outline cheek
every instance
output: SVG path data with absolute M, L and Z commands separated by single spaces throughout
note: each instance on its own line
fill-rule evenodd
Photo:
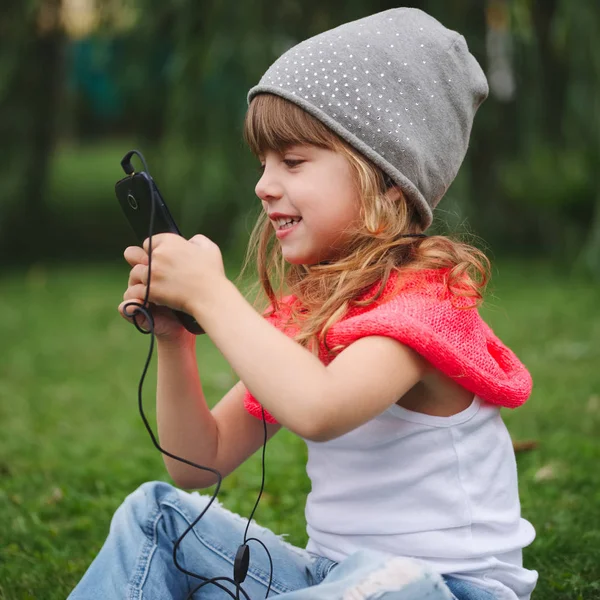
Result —
M 311 231 L 314 232 L 317 238 L 326 241 L 333 242 L 341 236 L 348 232 L 352 225 L 356 225 L 359 218 L 358 211 L 354 210 L 353 205 L 345 205 L 343 206 L 329 206 L 327 211 L 322 211 L 311 219 L 310 226 Z
M 309 184 L 305 180 L 302 189 L 298 189 L 296 209 L 300 210 L 312 230 L 321 232 L 329 236 L 335 231 L 339 232 L 347 227 L 349 222 L 354 221 L 360 218 L 360 203 L 350 173 L 339 165 L 334 165 L 333 168 L 326 169 L 314 175 Z

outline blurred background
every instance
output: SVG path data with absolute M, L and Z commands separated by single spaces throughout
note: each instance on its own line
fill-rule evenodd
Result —
M 130 147 L 142 149 L 174 215 L 187 234 L 202 232 L 233 253 L 243 249 L 258 204 L 253 193 L 257 165 L 240 138 L 248 90 L 282 52 L 303 39 L 340 24 L 397 5 L 388 1 L 255 0 L 250 2 L 135 0 L 15 0 L 4 3 L 0 23 L 0 128 L 2 141 L 0 171 L 0 258 L 6 264 L 59 260 L 113 260 L 131 238 L 114 198 L 113 182 L 120 177 L 119 160 Z M 450 27 L 463 33 L 489 78 L 491 93 L 476 117 L 470 149 L 463 168 L 438 213 L 438 226 L 469 230 L 484 239 L 495 255 L 540 256 L 564 267 L 581 269 L 600 278 L 600 3 L 582 0 L 425 0 L 405 3 L 426 10 Z
M 122 250 L 136 241 L 114 196 L 114 183 L 123 176 L 119 161 L 132 147 L 140 150 L 185 236 L 203 233 L 221 245 L 229 278 L 235 278 L 260 204 L 254 193 L 258 163 L 243 144 L 242 129 L 247 92 L 281 53 L 301 40 L 341 24 L 395 6 L 393 2 L 366 0 L 3 0 L 0 12 L 0 600 L 65 599 L 104 542 L 112 515 L 128 493 L 147 480 L 171 481 L 138 415 L 137 388 L 149 341 L 116 313 L 130 273 Z M 525 565 L 541 574 L 535 598 L 546 600 L 597 600 L 600 596 L 600 444 L 600 2 L 587 0 L 424 0 L 404 4 L 422 9 L 464 35 L 490 81 L 490 96 L 478 111 L 465 164 L 438 209 L 433 231 L 467 233 L 491 258 L 495 269 L 481 314 L 532 373 L 535 388 L 529 401 L 517 411 L 502 410 L 512 436 L 534 450 L 517 454 L 523 516 L 534 524 L 538 538 L 525 552 Z M 266 489 L 255 518 L 296 545 L 305 546 L 304 499 L 311 486 L 304 471 L 306 449 L 303 442 L 284 429 L 268 444 Z M 198 368 L 207 402 L 213 406 L 238 378 L 207 336 L 198 336 Z M 261 482 L 260 455 L 255 455 L 224 481 L 218 498 L 231 510 L 249 516 Z M 155 429 L 154 391 L 156 371 L 153 361 L 144 387 L 143 406 Z

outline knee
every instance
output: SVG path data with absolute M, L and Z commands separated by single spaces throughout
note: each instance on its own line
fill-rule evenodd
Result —
M 451 600 L 453 596 L 445 585 L 442 577 L 421 561 L 405 557 L 388 557 L 375 568 L 356 581 L 344 594 L 344 600 L 365 600 L 373 598 L 396 598 L 398 593 L 405 592 L 400 595 L 403 599 L 408 591 L 414 592 L 414 597 L 425 597 L 437 600 Z
M 165 482 L 157 481 L 153 481 L 144 483 L 126 497 L 115 513 L 111 524 L 111 528 L 124 526 L 129 527 L 136 524 L 140 526 L 152 520 L 154 515 L 159 516 L 162 502 L 167 498 L 176 494 L 177 492 L 176 488 Z
M 148 524 L 164 516 L 169 520 L 175 511 L 186 519 L 191 521 L 202 512 L 213 498 L 207 495 L 191 494 L 162 481 L 152 481 L 144 483 L 126 497 L 115 513 L 115 520 L 129 524 Z M 220 506 L 217 500 L 214 506 Z
M 178 492 L 177 488 L 163 481 L 150 481 L 142 484 L 125 499 L 124 504 L 137 508 L 148 508 L 152 509 L 162 503 L 164 499 L 176 496 Z

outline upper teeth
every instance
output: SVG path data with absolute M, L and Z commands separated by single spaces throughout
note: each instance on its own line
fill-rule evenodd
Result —
M 299 217 L 284 217 L 282 218 L 278 218 L 277 221 L 278 227 L 281 227 L 286 224 L 298 222 L 301 218 Z

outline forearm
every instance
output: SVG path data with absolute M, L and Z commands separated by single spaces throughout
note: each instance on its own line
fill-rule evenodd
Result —
M 327 392 L 328 376 L 327 370 L 317 357 L 271 325 L 248 303 L 232 282 L 223 278 L 215 287 L 211 293 L 213 297 L 197 304 L 194 311 L 194 315 L 248 389 L 283 426 L 306 438 L 311 438 L 319 429 L 321 422 L 320 407 L 324 406 L 321 400 Z
M 157 348 L 158 359 L 157 378 L 157 411 L 158 433 L 161 447 L 170 453 L 198 464 L 215 468 L 214 464 L 218 445 L 218 431 L 216 423 L 206 403 L 197 367 L 195 347 L 195 338 L 190 336 L 179 342 L 158 341 Z M 193 488 L 207 487 L 216 481 L 210 472 L 202 471 L 163 455 L 164 462 L 170 475 L 180 487 Z

